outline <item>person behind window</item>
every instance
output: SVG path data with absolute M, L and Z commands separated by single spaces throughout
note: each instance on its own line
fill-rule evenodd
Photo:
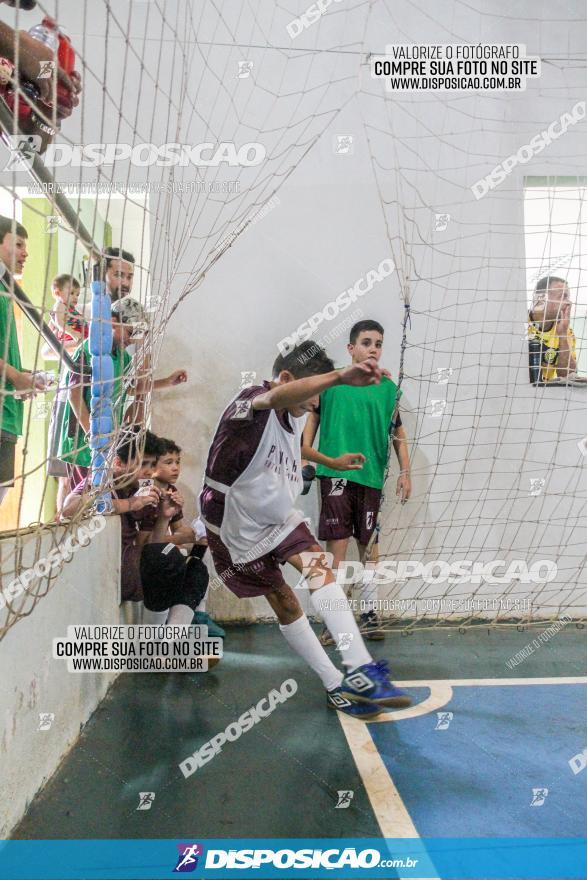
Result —
M 544 382 L 569 378 L 576 370 L 576 340 L 570 325 L 571 304 L 569 287 L 565 279 L 553 276 L 546 276 L 538 281 L 534 294 L 533 304 L 529 314 L 528 334 L 532 353 L 532 344 L 539 344 L 539 375 L 535 379 Z

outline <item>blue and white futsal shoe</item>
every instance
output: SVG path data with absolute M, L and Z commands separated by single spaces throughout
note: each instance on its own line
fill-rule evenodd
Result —
M 327 692 L 327 704 L 329 708 L 335 709 L 343 713 L 360 720 L 368 721 L 376 717 L 381 714 L 382 710 L 378 705 L 365 701 L 356 702 L 350 691 L 343 686 Z
M 412 702 L 411 698 L 407 693 L 393 684 L 389 679 L 390 671 L 386 660 L 372 662 L 359 667 L 345 676 L 342 686 L 348 692 L 351 699 L 355 701 L 373 703 L 380 706 L 399 707 L 409 706 Z

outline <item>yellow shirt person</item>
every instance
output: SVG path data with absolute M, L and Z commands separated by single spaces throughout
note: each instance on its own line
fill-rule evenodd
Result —
M 529 340 L 535 339 L 540 342 L 542 347 L 541 352 L 541 381 L 548 381 L 558 378 L 557 370 L 557 366 L 559 358 L 560 338 L 555 324 L 548 330 L 541 330 L 539 325 L 530 322 L 528 329 Z M 570 326 L 567 331 L 568 346 L 572 356 L 576 361 L 576 338 Z
M 541 382 L 559 379 L 566 379 L 576 371 L 576 339 L 570 325 L 571 299 L 568 285 L 565 279 L 553 276 L 546 276 L 537 283 L 534 293 L 534 301 L 529 314 L 528 332 L 530 341 L 538 341 L 541 346 L 540 354 Z

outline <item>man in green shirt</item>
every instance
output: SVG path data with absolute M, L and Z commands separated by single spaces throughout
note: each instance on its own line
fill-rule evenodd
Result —
M 13 276 L 21 276 L 28 255 L 26 246 L 27 232 L 23 226 L 10 218 L 0 216 L 0 392 L 2 396 L 2 411 L 0 429 L 0 505 L 14 481 L 15 451 L 18 437 L 22 435 L 23 425 L 24 399 L 44 389 L 44 380 L 39 376 L 22 369 L 14 312 L 14 297 L 9 288 L 5 273 L 6 268 Z
M 91 463 L 91 451 L 89 445 L 92 370 L 89 343 L 87 338 L 72 355 L 77 371 L 68 371 L 65 379 L 68 392 L 64 412 L 58 451 L 58 458 L 66 463 L 71 493 L 87 477 Z M 125 375 L 131 362 L 131 356 L 125 349 L 131 344 L 134 327 L 144 314 L 141 304 L 128 296 L 112 303 L 112 349 L 113 373 L 112 408 L 114 419 L 114 430 L 120 426 L 125 416 L 126 391 L 125 384 Z
M 302 458 L 316 463 L 322 498 L 318 537 L 327 543 L 327 551 L 333 554 L 332 568 L 336 569 L 346 557 L 349 538 L 356 538 L 361 561 L 365 562 L 367 548 L 377 522 L 387 462 L 390 435 L 400 468 L 395 493 L 404 504 L 411 495 L 410 466 L 406 434 L 397 411 L 398 387 L 392 380 L 384 376 L 380 384 L 362 387 L 334 386 L 321 393 L 319 413 L 310 413 L 304 431 L 302 445 Z M 371 360 L 379 362 L 382 352 L 384 329 L 377 321 L 363 319 L 351 328 L 348 349 L 353 364 Z M 363 581 L 361 625 L 366 638 L 382 639 L 384 635 L 379 628 L 377 613 L 377 586 L 373 584 L 373 571 L 365 571 Z M 377 562 L 377 545 L 373 544 L 368 561 Z M 332 642 L 331 636 L 325 631 L 321 639 L 324 645 Z M 312 447 L 319 427 L 320 431 L 318 451 Z

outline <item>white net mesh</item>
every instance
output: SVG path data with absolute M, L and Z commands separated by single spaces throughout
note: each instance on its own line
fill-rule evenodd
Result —
M 559 616 L 564 612 L 581 621 L 585 615 L 584 527 L 585 472 L 579 443 L 584 435 L 585 391 L 577 385 L 586 372 L 587 302 L 582 275 L 584 182 L 580 179 L 584 126 L 574 125 L 531 164 L 535 180 L 527 180 L 524 216 L 524 162 L 481 200 L 470 187 L 583 98 L 584 80 L 582 47 L 553 52 L 549 21 L 522 16 L 514 21 L 491 12 L 491 43 L 523 41 L 542 59 L 543 74 L 520 93 L 389 92 L 370 73 L 370 55 L 384 52 L 385 42 L 422 43 L 427 32 L 445 44 L 479 42 L 480 30 L 471 20 L 444 22 L 438 10 L 385 3 L 335 3 L 294 38 L 293 14 L 278 4 L 245 4 L 130 2 L 119 5 L 85 2 L 38 3 L 34 12 L 4 10 L 4 20 L 18 30 L 51 15 L 71 37 L 83 86 L 80 103 L 45 152 L 28 171 L 7 149 L 0 193 L 1 212 L 27 227 L 29 256 L 19 284 L 47 323 L 54 305 L 50 281 L 66 272 L 82 281 L 81 305 L 90 301 L 81 261 L 111 245 L 132 252 L 135 259 L 131 295 L 147 309 L 150 331 L 135 351 L 125 380 L 131 397 L 139 374 L 155 372 L 171 316 L 204 284 L 208 270 L 277 203 L 288 179 L 324 137 L 332 139 L 336 120 L 351 108 L 367 150 L 376 199 L 371 208 L 381 220 L 396 267 L 388 316 L 403 332 L 399 380 L 412 457 L 414 496 L 404 508 L 394 502 L 395 463 L 387 481 L 379 533 L 379 558 L 393 562 L 441 563 L 440 567 L 394 580 L 381 588 L 393 625 L 414 626 L 458 618 L 464 626 L 481 616 L 497 622 Z M 52 392 L 25 403 L 22 435 L 17 445 L 15 483 L 0 508 L 0 528 L 14 532 L 12 544 L 3 543 L 2 584 L 7 584 L 40 561 L 27 536 L 49 530 L 56 545 L 77 526 L 50 527 L 55 510 L 56 478 L 46 476 Z M 550 387 L 529 384 L 526 322 L 536 275 L 553 272 L 569 279 L 577 348 L 577 382 Z M 59 369 L 36 326 L 14 305 L 23 365 L 28 370 Z M 521 561 L 529 567 L 545 559 L 557 567 L 509 573 L 507 581 L 489 583 L 483 574 L 457 582 L 445 570 L 460 560 L 481 565 Z M 0 610 L 0 635 L 34 607 L 60 572 L 58 567 L 48 576 L 37 576 Z M 19 101 L 12 110 L 4 108 L 0 121 L 7 137 L 19 136 Z M 580 8 L 571 3 L 564 29 L 579 33 Z M 112 449 L 127 428 L 121 422 L 111 434 Z M 146 392 L 144 426 L 150 422 L 150 392 Z M 57 112 L 48 105 L 43 117 L 55 125 Z

